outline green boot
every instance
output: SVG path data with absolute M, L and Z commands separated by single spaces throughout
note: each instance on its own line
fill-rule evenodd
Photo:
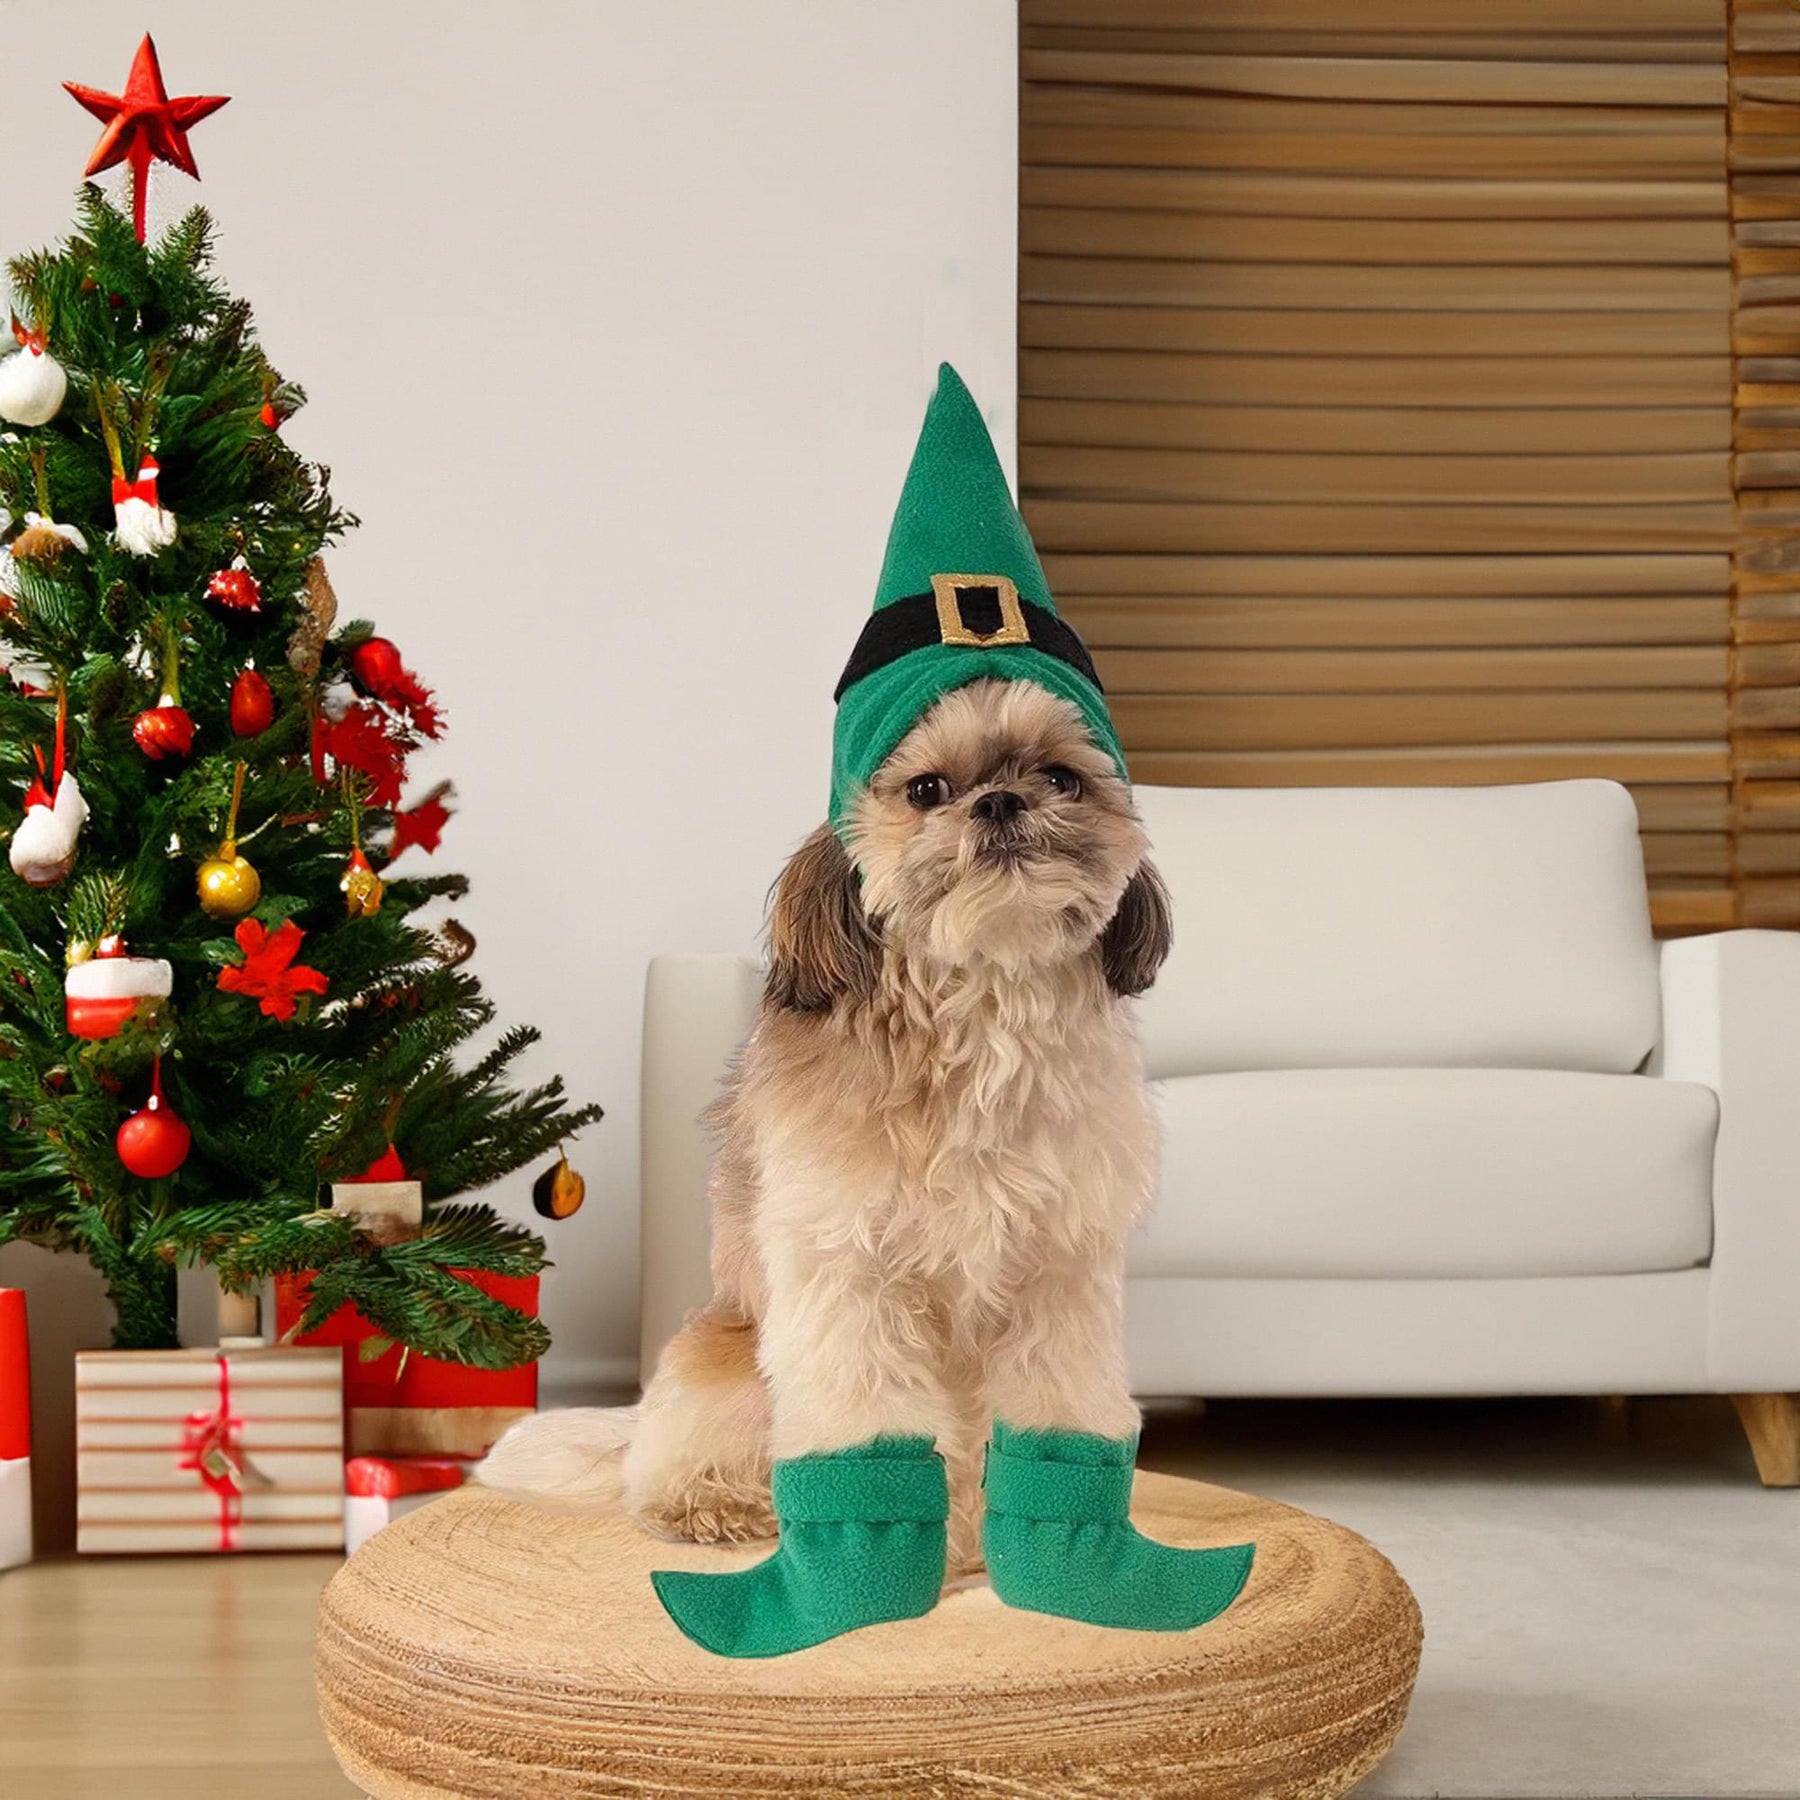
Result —
M 776 1462 L 773 1473 L 773 1499 L 781 1540 L 774 1555 L 750 1569 L 722 1574 L 659 1570 L 651 1575 L 659 1601 L 685 1635 L 711 1652 L 735 1658 L 769 1657 L 804 1649 L 864 1626 L 919 1616 L 932 1610 L 945 1575 L 948 1487 L 944 1464 L 928 1437 L 879 1437 L 855 1448 Z
M 1010 1606 L 1111 1627 L 1173 1631 L 1199 1626 L 1223 1611 L 1244 1587 L 1253 1557 L 1253 1544 L 1188 1551 L 1144 1538 L 1128 1520 L 1137 1441 L 1062 1430 L 1019 1430 L 997 1420 L 987 1454 L 983 1548 L 994 1591 Z

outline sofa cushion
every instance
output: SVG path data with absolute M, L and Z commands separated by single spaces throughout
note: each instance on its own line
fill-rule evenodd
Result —
M 1174 905 L 1174 950 L 1141 1008 L 1152 1074 L 1173 1075 L 1240 1069 L 1364 1066 L 1535 1067 L 1622 1073 L 1638 1068 L 1658 1037 L 1659 987 L 1634 804 L 1617 783 L 1588 780 L 1492 788 L 1223 790 L 1140 787 L 1135 792 Z
M 1165 1135 L 1159 1198 L 1146 1227 L 1131 1241 L 1130 1270 L 1138 1275 L 1254 1277 L 1524 1277 L 1638 1273 L 1689 1268 L 1710 1256 L 1712 1163 L 1718 1108 L 1711 1088 L 1645 1077 L 1520 1070 L 1393 1069 L 1261 1072 L 1177 1078 L 1155 1084 Z

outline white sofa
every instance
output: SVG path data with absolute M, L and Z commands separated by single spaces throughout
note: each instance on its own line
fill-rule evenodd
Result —
M 1135 1385 L 1145 1396 L 1728 1393 L 1738 1399 L 1765 1481 L 1800 1479 L 1800 935 L 1753 930 L 1654 942 L 1632 800 L 1615 783 L 1580 781 L 1509 787 L 1440 789 L 1136 790 L 1175 907 L 1176 947 L 1140 1014 L 1166 1128 L 1158 1202 L 1133 1248 L 1127 1309 Z M 751 959 L 660 957 L 649 970 L 644 1037 L 643 1342 L 645 1365 L 707 1288 L 706 1143 L 695 1121 L 755 1013 L 761 972 Z

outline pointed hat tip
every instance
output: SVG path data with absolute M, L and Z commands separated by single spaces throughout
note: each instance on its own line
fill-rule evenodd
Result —
M 973 397 L 966 383 L 952 364 L 947 361 L 939 363 L 937 374 L 937 399 L 949 396 L 959 396 L 973 401 Z
M 1022 597 L 1050 605 L 1048 585 L 1017 508 L 983 411 L 955 369 L 944 361 L 923 421 L 895 515 L 875 602 L 877 607 L 930 590 L 935 573 L 975 570 L 1005 575 L 1016 584 Z
M 939 364 L 937 382 L 927 407 L 920 440 L 921 448 L 930 439 L 962 441 L 965 454 L 973 454 L 977 440 L 986 456 L 993 456 L 991 437 L 984 412 L 970 389 L 953 365 L 946 361 Z

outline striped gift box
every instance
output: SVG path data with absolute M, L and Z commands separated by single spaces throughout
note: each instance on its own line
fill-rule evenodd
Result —
M 82 1553 L 176 1552 L 191 1553 L 292 1549 L 342 1548 L 343 1412 L 341 1355 L 333 1349 L 255 1348 L 80 1352 L 76 1358 L 77 1548 Z

